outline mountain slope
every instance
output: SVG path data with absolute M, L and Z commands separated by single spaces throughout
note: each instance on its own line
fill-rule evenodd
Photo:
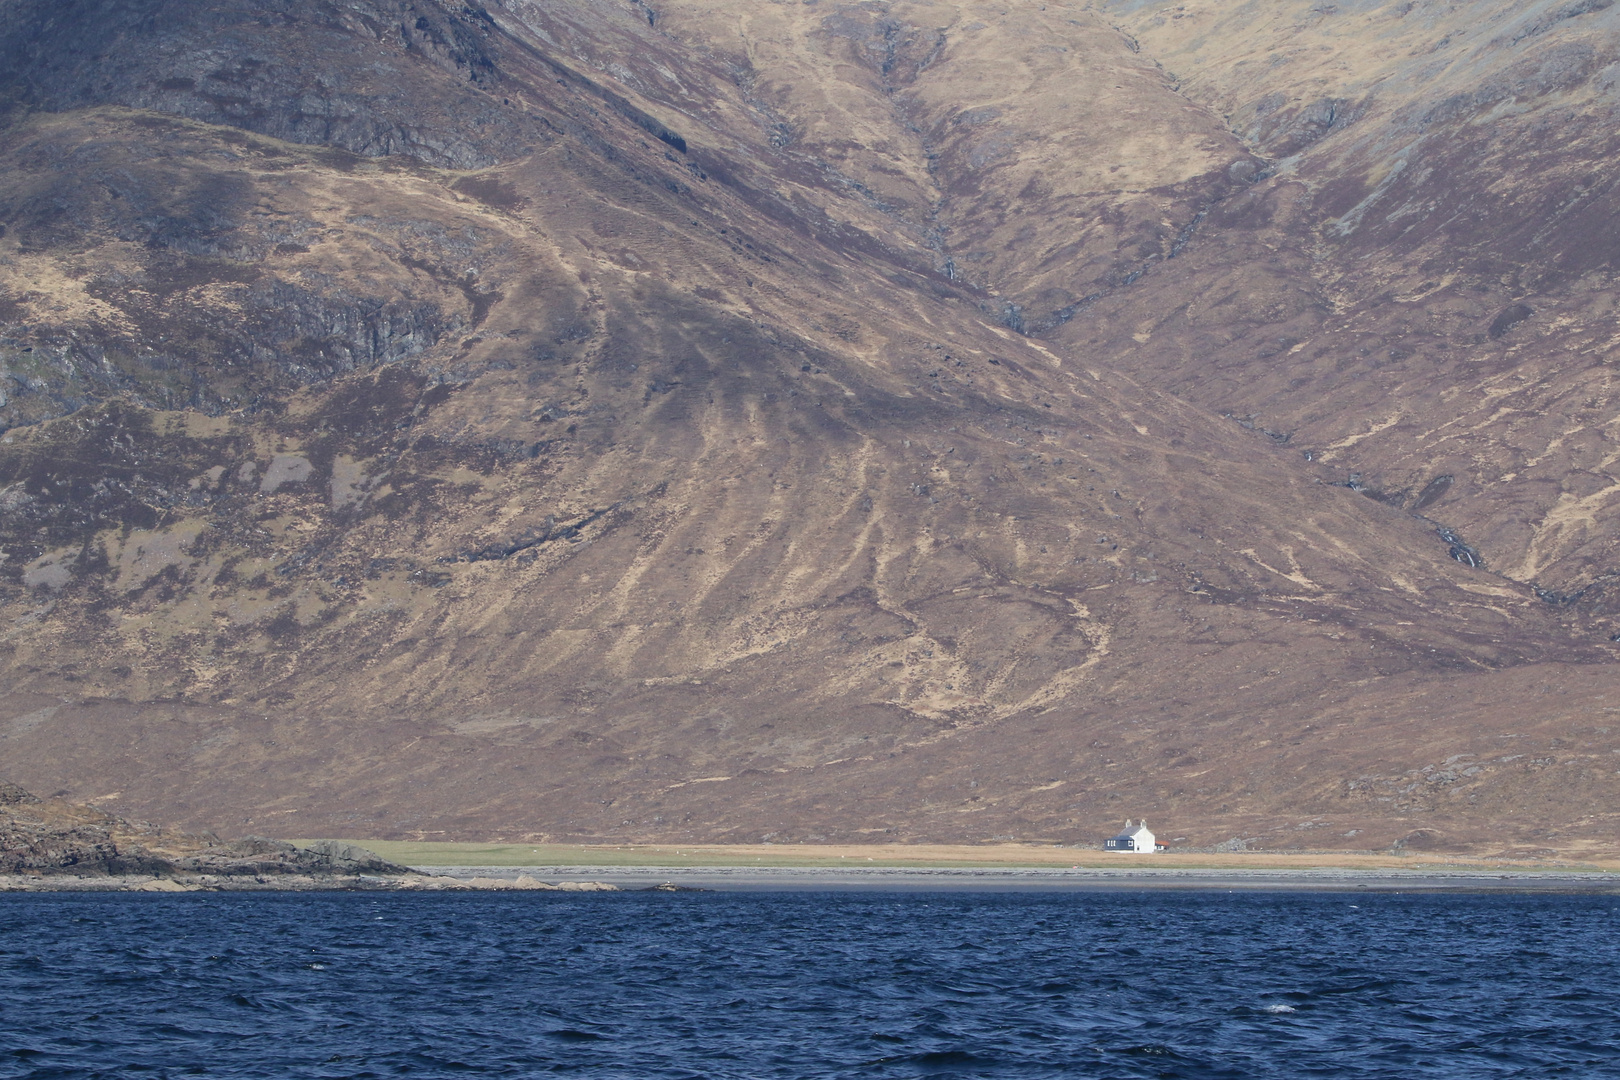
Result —
M 1206 104 L 1269 161 L 1270 176 L 1224 213 L 1237 219 L 1220 239 L 1225 250 L 1189 250 L 1187 264 L 1138 297 L 1110 296 L 1092 325 L 1065 327 L 1065 343 L 1093 340 L 1138 376 L 1282 434 L 1378 496 L 1441 520 L 1477 548 L 1486 565 L 1616 625 L 1615 342 L 1614 156 L 1620 9 L 1600 3 L 1319 5 L 1111 4 L 1109 12 L 1182 79 L 1183 94 Z
M 1187 314 L 1188 300 L 1250 274 L 1261 247 L 1327 274 L 1314 206 L 1289 200 L 1275 145 L 1238 128 L 1152 63 L 1147 41 L 1078 6 L 1007 14 L 983 5 L 509 5 L 474 11 L 430 5 L 39 7 L 10 0 L 4 50 L 19 66 L 0 164 L 6 432 L 0 439 L 5 755 L 25 782 L 192 826 L 312 836 L 1087 838 L 1123 811 L 1171 817 L 1191 842 L 1387 844 L 1577 847 L 1605 835 L 1611 740 L 1598 718 L 1614 653 L 1601 604 L 1547 604 L 1462 514 L 1424 521 L 1467 490 L 1376 500 L 1343 479 L 1367 438 L 1335 449 L 1210 396 L 1261 393 L 1258 366 L 1187 362 L 1187 335 L 1236 332 Z

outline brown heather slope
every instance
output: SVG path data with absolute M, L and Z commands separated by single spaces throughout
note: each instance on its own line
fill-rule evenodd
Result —
M 1055 336 L 1069 350 L 1099 349 L 1140 378 L 1281 435 L 1372 495 L 1449 525 L 1492 569 L 1619 626 L 1616 350 L 1620 329 L 1615 303 L 1620 207 L 1614 164 L 1620 145 L 1620 8 L 1602 0 L 1558 3 L 1106 4 L 1109 14 L 1181 80 L 1181 92 L 1219 115 L 1268 162 L 1269 176 L 1212 213 L 1211 222 L 1228 226 L 1139 295 L 1113 294 Z
M 1491 168 L 1447 172 L 1487 223 L 1469 251 L 1375 226 L 1338 205 L 1418 108 L 1516 70 L 1518 44 L 1469 39 L 1436 88 L 1380 98 L 1411 50 L 1436 46 L 1461 16 L 1414 6 L 1400 23 L 1279 21 L 1278 5 L 1178 11 L 1140 5 L 529 3 L 40 4 L 3 0 L 0 49 L 12 106 L 0 151 L 0 653 L 0 760 L 22 782 L 132 814 L 240 834 L 581 840 L 1093 840 L 1125 816 L 1145 814 L 1190 845 L 1600 852 L 1616 847 L 1615 615 L 1599 583 L 1608 572 L 1601 350 L 1575 366 L 1568 336 L 1600 334 L 1605 289 L 1588 281 L 1561 329 L 1492 313 L 1515 294 L 1479 265 L 1553 266 L 1574 240 L 1545 239 L 1545 257 L 1490 216 Z M 1461 156 L 1498 137 L 1533 158 L 1549 88 L 1498 130 L 1446 112 L 1431 142 Z M 1610 16 L 1595 9 L 1539 30 L 1531 49 L 1598 39 Z M 1250 78 L 1237 64 L 1283 35 L 1302 58 Z M 1531 450 L 1515 480 L 1483 483 L 1480 463 Z M 1435 274 L 1414 318 L 1390 283 Z M 1411 435 L 1449 425 L 1423 457 Z

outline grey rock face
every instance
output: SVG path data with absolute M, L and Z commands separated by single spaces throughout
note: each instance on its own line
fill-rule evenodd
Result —
M 336 874 L 390 874 L 413 873 L 407 868 L 391 863 L 365 848 L 341 841 L 325 840 L 311 845 L 306 851 L 326 859 L 330 868 L 329 872 Z
M 35 803 L 40 801 L 38 797 L 17 785 L 6 781 L 0 781 L 0 806 L 8 806 Z
M 107 828 L 93 824 L 61 825 L 48 822 L 18 820 L 0 817 L 0 874 L 22 873 L 99 875 L 122 874 L 164 874 L 172 872 L 173 867 L 168 861 L 138 846 L 127 848 L 118 843 Z
M 294 874 L 315 876 L 392 875 L 411 874 L 415 871 L 391 863 L 356 845 L 335 841 L 322 841 L 308 848 L 300 848 L 285 841 L 256 836 L 230 841 L 214 841 L 200 851 L 174 861 L 176 872 L 222 876 L 270 876 Z
M 137 129 L 82 116 L 66 124 L 19 125 L 0 152 L 0 227 L 7 239 L 31 250 L 122 251 L 123 256 L 90 259 L 79 305 L 94 305 L 103 317 L 11 302 L 0 286 L 0 431 L 72 412 L 100 399 L 123 398 L 157 408 L 217 412 L 253 405 L 261 396 L 420 356 L 454 333 L 474 328 L 501 294 L 478 278 L 499 238 L 398 215 L 347 219 L 336 225 L 361 235 L 367 272 L 346 275 L 305 256 L 323 229 L 300 212 L 307 192 L 289 198 L 299 210 L 277 214 L 255 213 L 255 200 L 276 186 L 244 187 L 234 162 L 208 157 L 205 146 L 219 146 L 181 123 L 149 118 Z M 272 143 L 256 142 L 250 161 L 280 169 L 284 158 Z M 198 170 L 190 153 L 212 162 Z
M 433 165 L 462 169 L 482 168 L 520 155 L 538 128 L 499 95 L 500 71 L 484 43 L 492 28 L 470 8 L 457 9 L 433 3 L 295 3 L 290 0 L 248 6 L 177 0 L 131 3 L 85 0 L 75 3 L 8 3 L 0 27 L 0 70 L 13 73 L 12 97 L 51 111 L 111 103 L 242 128 L 294 142 L 338 147 L 363 156 L 408 155 Z

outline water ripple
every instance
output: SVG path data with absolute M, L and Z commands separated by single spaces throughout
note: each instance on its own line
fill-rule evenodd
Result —
M 1612 898 L 1568 896 L 1343 896 L 1300 894 L 471 894 L 0 895 L 0 1079 L 205 1076 L 222 1078 L 427 1076 L 706 1078 L 1094 1077 L 1199 1079 L 1620 1077 L 1619 935 Z

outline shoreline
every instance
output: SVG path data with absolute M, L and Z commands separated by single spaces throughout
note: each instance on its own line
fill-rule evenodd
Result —
M 706 867 L 549 866 L 524 868 L 526 874 L 549 881 L 590 881 L 617 886 L 626 891 L 664 886 L 720 892 L 1114 892 L 1186 890 L 1208 891 L 1620 893 L 1620 874 L 1601 871 L 1413 868 L 1409 870 L 1338 868 L 1299 869 L 1138 867 L 1101 868 L 1093 867 Z M 513 871 L 512 867 L 419 867 L 438 876 L 468 879 L 497 879 Z
M 80 892 L 109 893 L 335 892 L 547 891 L 552 892 L 612 892 L 629 891 L 617 885 L 571 879 L 554 882 L 541 881 L 527 874 L 462 876 L 417 873 L 406 875 L 269 875 L 259 876 L 187 875 L 165 876 L 143 875 L 76 875 L 70 874 L 0 875 L 0 894 Z
M 1233 892 L 1553 894 L 1620 895 L 1620 875 L 1601 871 L 1453 869 L 1417 868 L 1406 870 L 1339 868 L 1294 869 L 1137 867 L 740 867 L 570 866 L 419 866 L 412 875 L 222 877 L 209 875 L 162 877 L 146 875 L 80 876 L 61 874 L 0 876 L 0 894 L 83 892 L 107 893 L 286 892 L 550 892 L 901 893 L 1030 893 Z
M 1534 857 L 1410 851 L 1400 853 L 1344 850 L 1219 852 L 1181 849 L 1149 855 L 1108 853 L 1097 847 L 1080 848 L 1038 843 L 954 844 L 563 844 L 496 842 L 492 843 L 347 839 L 395 863 L 415 867 L 504 867 L 516 872 L 521 868 L 663 868 L 671 871 L 729 867 L 747 869 L 796 867 L 841 870 L 857 868 L 946 869 L 1090 869 L 1094 870 L 1151 869 L 1332 871 L 1343 870 L 1433 871 L 1613 873 L 1620 877 L 1620 859 L 1615 851 L 1568 851 Z M 318 841 L 294 839 L 294 844 L 307 845 Z

